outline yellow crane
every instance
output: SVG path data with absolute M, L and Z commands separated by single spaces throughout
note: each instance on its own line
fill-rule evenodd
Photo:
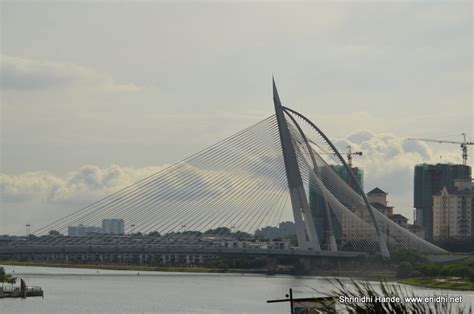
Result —
M 468 151 L 467 146 L 470 145 L 474 145 L 474 142 L 470 142 L 466 141 L 466 135 L 467 134 L 463 133 L 461 134 L 463 137 L 463 142 L 455 141 L 439 140 L 435 139 L 415 138 L 408 138 L 408 140 L 412 140 L 430 142 L 440 143 L 459 144 L 461 148 L 462 151 L 463 165 L 467 164 L 468 155 Z

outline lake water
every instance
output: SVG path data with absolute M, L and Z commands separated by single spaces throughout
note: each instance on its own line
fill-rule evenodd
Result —
M 31 286 L 41 286 L 45 292 L 45 299 L 36 297 L 25 300 L 17 299 L 0 299 L 0 313 L 288 313 L 289 305 L 285 303 L 267 304 L 266 300 L 284 298 L 289 288 L 293 288 L 294 297 L 307 297 L 320 296 L 331 287 L 324 278 L 318 277 L 270 276 L 260 275 L 176 273 L 168 272 L 140 272 L 138 276 L 136 271 L 115 271 L 84 269 L 70 269 L 35 267 L 5 266 L 7 272 L 23 278 Z M 474 292 L 449 291 L 449 295 L 463 296 L 464 305 L 474 304 Z M 413 288 L 416 295 L 447 295 L 447 291 Z

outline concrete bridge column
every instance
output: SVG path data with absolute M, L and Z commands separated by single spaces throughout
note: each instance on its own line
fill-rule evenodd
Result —
M 272 256 L 267 256 L 267 273 L 269 274 L 273 274 L 276 272 L 278 264 L 277 258 Z
M 186 255 L 186 264 L 189 265 L 190 263 L 190 256 L 188 255 Z
M 312 271 L 311 262 L 311 258 L 309 257 L 301 257 L 299 260 L 299 264 L 301 265 L 302 271 L 306 274 L 311 272 Z
M 203 255 L 199 255 L 199 264 L 203 264 L 204 262 L 204 260 Z

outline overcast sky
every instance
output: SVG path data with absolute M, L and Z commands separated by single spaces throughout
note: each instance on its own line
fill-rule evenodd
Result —
M 55 216 L 60 216 L 216 142 L 272 114 L 271 76 L 275 75 L 283 102 L 308 116 L 342 147 L 349 144 L 365 153 L 353 163 L 364 168 L 366 191 L 378 186 L 389 193 L 389 203 L 411 220 L 413 207 L 413 167 L 420 162 L 461 162 L 460 148 L 455 145 L 428 144 L 405 141 L 409 136 L 460 140 L 462 131 L 473 139 L 473 11 L 472 2 L 327 2 L 308 3 L 180 2 L 27 2 L 1 1 L 1 198 L 0 233 L 23 233 L 26 220 L 39 227 Z

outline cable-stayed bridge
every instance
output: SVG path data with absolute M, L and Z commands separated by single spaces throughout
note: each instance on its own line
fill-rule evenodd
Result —
M 114 218 L 123 219 L 127 226 L 127 232 L 136 231 L 147 233 L 155 231 L 163 235 L 179 235 L 179 242 L 173 244 L 174 251 L 199 252 L 209 254 L 264 254 L 268 253 L 268 248 L 239 248 L 213 247 L 202 241 L 203 234 L 211 235 L 214 239 L 220 236 L 241 240 L 268 226 L 275 226 L 284 221 L 294 221 L 297 246 L 283 249 L 278 254 L 353 256 L 355 252 L 376 253 L 388 258 L 391 252 L 406 249 L 433 254 L 442 254 L 447 252 L 417 236 L 394 222 L 370 205 L 362 189 L 352 171 L 328 137 L 312 122 L 303 115 L 283 105 L 274 82 L 273 93 L 275 114 L 195 154 L 94 203 L 55 221 L 35 231 L 39 236 L 53 229 L 66 234 L 68 226 L 100 226 L 103 219 Z M 345 181 L 337 173 L 334 167 L 341 167 L 346 170 L 350 180 Z M 164 251 L 164 243 L 149 246 Z

